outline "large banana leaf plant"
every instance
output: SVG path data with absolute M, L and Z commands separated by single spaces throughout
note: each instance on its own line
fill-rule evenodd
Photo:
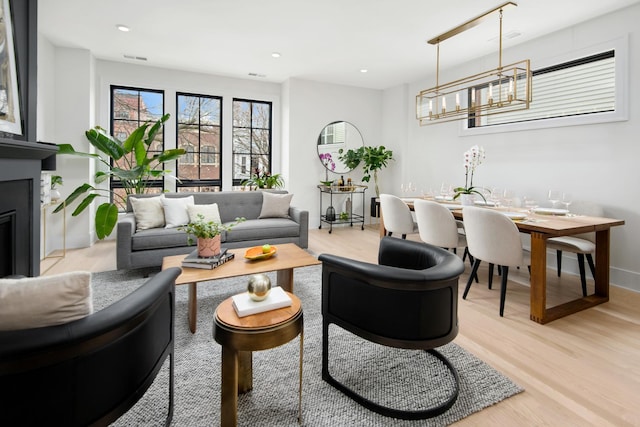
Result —
M 161 177 L 170 171 L 163 169 L 163 163 L 174 160 L 186 153 L 184 149 L 171 149 L 158 153 L 149 154 L 149 150 L 156 136 L 171 115 L 167 114 L 154 123 L 148 122 L 135 129 L 123 142 L 108 134 L 106 130 L 98 126 L 88 130 L 85 134 L 91 145 L 103 154 L 78 152 L 69 144 L 59 144 L 58 155 L 71 155 L 91 158 L 97 160 L 106 166 L 106 170 L 95 172 L 94 179 L 96 185 L 111 179 L 118 180 L 122 185 L 126 195 L 146 193 L 151 180 Z M 97 238 L 103 239 L 111 234 L 117 222 L 118 214 L 118 208 L 116 200 L 122 204 L 126 203 L 126 199 L 120 194 L 109 189 L 97 188 L 90 184 L 86 183 L 78 187 L 65 199 L 65 203 L 57 207 L 53 212 L 60 212 L 64 205 L 69 206 L 78 199 L 82 198 L 71 216 L 76 216 L 83 212 L 97 197 L 107 197 L 108 201 L 99 205 L 95 214 L 95 227 Z

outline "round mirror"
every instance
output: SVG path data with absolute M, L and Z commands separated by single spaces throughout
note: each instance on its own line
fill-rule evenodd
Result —
M 318 138 L 317 147 L 319 157 L 321 162 L 328 170 L 338 174 L 348 173 L 352 170 L 338 159 L 340 149 L 346 151 L 350 149 L 355 150 L 365 145 L 361 134 L 355 126 L 348 122 L 340 121 L 336 121 L 325 126 L 322 130 Z

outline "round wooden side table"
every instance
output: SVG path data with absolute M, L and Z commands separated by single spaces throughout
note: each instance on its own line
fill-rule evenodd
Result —
M 237 426 L 237 410 L 238 394 L 249 391 L 253 388 L 252 379 L 253 366 L 252 359 L 252 351 L 265 350 L 287 343 L 300 334 L 299 365 L 298 422 L 301 422 L 303 341 L 303 313 L 300 301 L 294 294 L 287 292 L 292 301 L 292 306 L 243 317 L 238 317 L 232 305 L 232 298 L 228 298 L 217 307 L 214 317 L 213 334 L 214 338 L 222 347 L 222 355 L 221 368 L 222 372 L 221 399 L 221 427 Z

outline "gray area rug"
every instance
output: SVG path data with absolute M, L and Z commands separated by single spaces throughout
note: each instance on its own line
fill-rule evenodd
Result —
M 451 409 L 438 417 L 427 420 L 407 421 L 385 417 L 364 408 L 322 380 L 321 375 L 321 266 L 295 269 L 295 293 L 302 301 L 304 313 L 303 412 L 302 424 L 308 426 L 437 426 L 448 425 L 522 391 L 520 387 L 453 342 L 439 349 L 458 370 L 461 382 L 459 398 Z M 400 409 L 423 409 L 445 399 L 447 394 L 436 390 L 449 387 L 452 380 L 439 361 L 423 351 L 395 349 L 372 344 L 331 324 L 330 333 L 330 371 L 337 379 L 374 401 Z M 215 308 L 221 301 L 246 289 L 247 277 L 198 284 L 198 320 L 196 334 L 189 333 L 187 317 L 187 286 L 177 286 L 176 293 L 175 391 L 173 426 L 214 426 L 220 424 L 220 369 L 221 347 L 212 338 L 212 321 Z M 298 368 L 299 342 L 297 338 L 282 346 L 254 353 L 254 372 L 253 391 L 239 396 L 238 413 L 238 426 L 297 426 L 298 404 Z M 168 365 L 166 362 L 158 376 L 143 398 L 114 424 L 118 426 L 162 426 L 167 412 Z M 92 279 L 95 310 L 99 310 L 124 296 L 143 283 L 145 274 L 154 274 L 158 270 L 137 270 L 125 272 L 94 273 Z M 276 274 L 270 274 L 273 284 Z

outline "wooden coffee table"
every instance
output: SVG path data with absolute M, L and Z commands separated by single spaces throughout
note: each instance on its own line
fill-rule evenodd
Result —
M 183 268 L 180 264 L 186 255 L 169 256 L 163 259 L 162 270 L 172 267 L 178 267 L 182 268 L 182 273 L 176 280 L 176 285 L 188 284 L 188 312 L 189 328 L 192 333 L 196 332 L 197 309 L 197 283 L 207 281 L 275 271 L 277 272 L 277 285 L 282 287 L 286 291 L 293 293 L 293 269 L 320 264 L 317 259 L 293 243 L 275 245 L 278 253 L 267 259 L 250 261 L 243 257 L 248 248 L 229 249 L 235 255 L 234 259 L 214 269 Z

